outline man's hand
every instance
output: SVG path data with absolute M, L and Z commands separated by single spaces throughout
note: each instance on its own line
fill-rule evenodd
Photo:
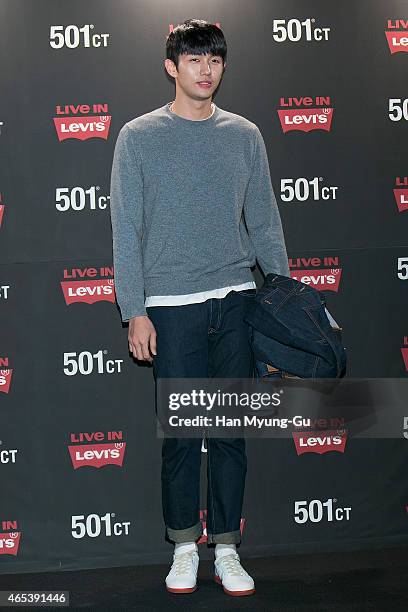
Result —
M 129 350 L 137 360 L 146 360 L 151 363 L 153 359 L 152 355 L 156 355 L 156 339 L 157 337 L 155 327 L 147 315 L 142 315 L 131 318 L 129 322 L 128 340 L 129 344 Z

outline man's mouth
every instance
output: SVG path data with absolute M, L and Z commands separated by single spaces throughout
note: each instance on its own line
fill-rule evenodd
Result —
M 200 85 L 200 86 L 209 87 L 212 85 L 212 81 L 200 81 L 196 83 Z

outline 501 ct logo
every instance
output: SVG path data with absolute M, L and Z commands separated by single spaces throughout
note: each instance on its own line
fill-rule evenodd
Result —
M 56 25 L 50 26 L 50 46 L 54 49 L 60 49 L 64 47 L 72 49 L 81 46 L 85 48 L 89 48 L 108 47 L 108 40 L 110 35 L 106 33 L 102 34 L 91 34 L 91 33 L 95 26 L 92 24 L 87 24 L 81 27 L 74 25 L 65 26 L 61 25 Z
M 100 187 L 99 185 L 97 186 L 92 186 L 87 189 L 77 186 L 72 188 L 64 187 L 56 188 L 56 193 L 55 198 L 56 202 L 55 206 L 58 211 L 63 212 L 70 210 L 81 211 L 85 209 L 90 210 L 106 210 L 108 206 L 110 198 L 110 195 L 99 195 Z
M 106 359 L 107 349 L 101 349 L 94 354 L 89 351 L 83 351 L 79 353 L 75 352 L 68 352 L 64 353 L 64 374 L 68 376 L 73 376 L 78 374 L 87 375 L 94 373 L 101 374 L 121 373 L 122 369 L 123 359 Z
M 306 201 L 311 199 L 315 201 L 334 199 L 336 199 L 338 187 L 336 186 L 323 186 L 323 177 L 314 177 L 311 181 L 306 178 L 300 177 L 296 179 L 290 178 L 281 179 L 281 201 L 286 202 L 297 201 L 301 202 Z
M 329 40 L 329 33 L 332 28 L 326 27 L 322 28 L 315 25 L 315 18 L 308 18 L 303 21 L 293 18 L 287 21 L 284 19 L 277 19 L 273 20 L 273 38 L 275 42 L 285 42 L 283 41 L 295 42 L 304 41 L 308 42 L 315 41 L 320 42 Z
M 350 520 L 351 507 L 335 507 L 335 504 L 339 501 L 335 498 L 329 498 L 326 502 L 316 499 L 312 500 L 309 502 L 305 500 L 301 501 L 295 501 L 294 504 L 295 509 L 294 516 L 295 522 L 302 524 L 310 521 L 316 523 L 325 521 L 330 522 L 336 522 L 344 520 Z
M 80 515 L 75 515 L 71 517 L 72 537 L 76 539 L 81 539 L 87 536 L 93 538 L 95 538 L 102 535 L 107 537 L 116 536 L 129 535 L 129 531 L 130 521 L 118 521 L 112 520 L 116 517 L 115 513 L 108 513 L 100 517 L 98 514 Z

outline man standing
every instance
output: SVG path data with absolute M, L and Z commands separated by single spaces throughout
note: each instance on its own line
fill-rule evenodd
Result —
M 211 101 L 226 68 L 227 45 L 223 34 L 218 27 L 202 20 L 187 20 L 167 35 L 165 67 L 176 83 L 175 100 L 124 124 L 115 145 L 111 179 L 111 212 L 116 296 L 123 321 L 129 321 L 129 348 L 135 359 L 151 361 L 155 378 L 252 378 L 253 360 L 248 327 L 243 320 L 247 307 L 257 292 L 251 268 L 257 259 L 263 272 L 290 275 L 282 225 L 271 182 L 265 144 L 257 126 L 242 116 L 221 109 Z M 207 538 L 209 544 L 215 544 L 215 578 L 230 595 L 247 595 L 255 591 L 253 578 L 242 568 L 236 548 L 241 542 L 240 523 L 247 464 L 244 439 L 208 438 L 207 443 Z M 164 438 L 162 449 L 162 498 L 166 537 L 174 543 L 173 563 L 165 582 L 168 590 L 177 593 L 195 591 L 198 563 L 197 541 L 202 533 L 199 511 L 201 439 Z

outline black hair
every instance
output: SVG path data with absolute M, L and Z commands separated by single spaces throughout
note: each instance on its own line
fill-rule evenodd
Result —
M 172 60 L 178 69 L 179 54 L 189 54 L 200 55 L 210 53 L 213 55 L 221 56 L 224 64 L 227 56 L 227 44 L 222 30 L 217 26 L 206 21 L 197 19 L 187 19 L 183 23 L 176 26 L 166 39 L 166 58 Z

